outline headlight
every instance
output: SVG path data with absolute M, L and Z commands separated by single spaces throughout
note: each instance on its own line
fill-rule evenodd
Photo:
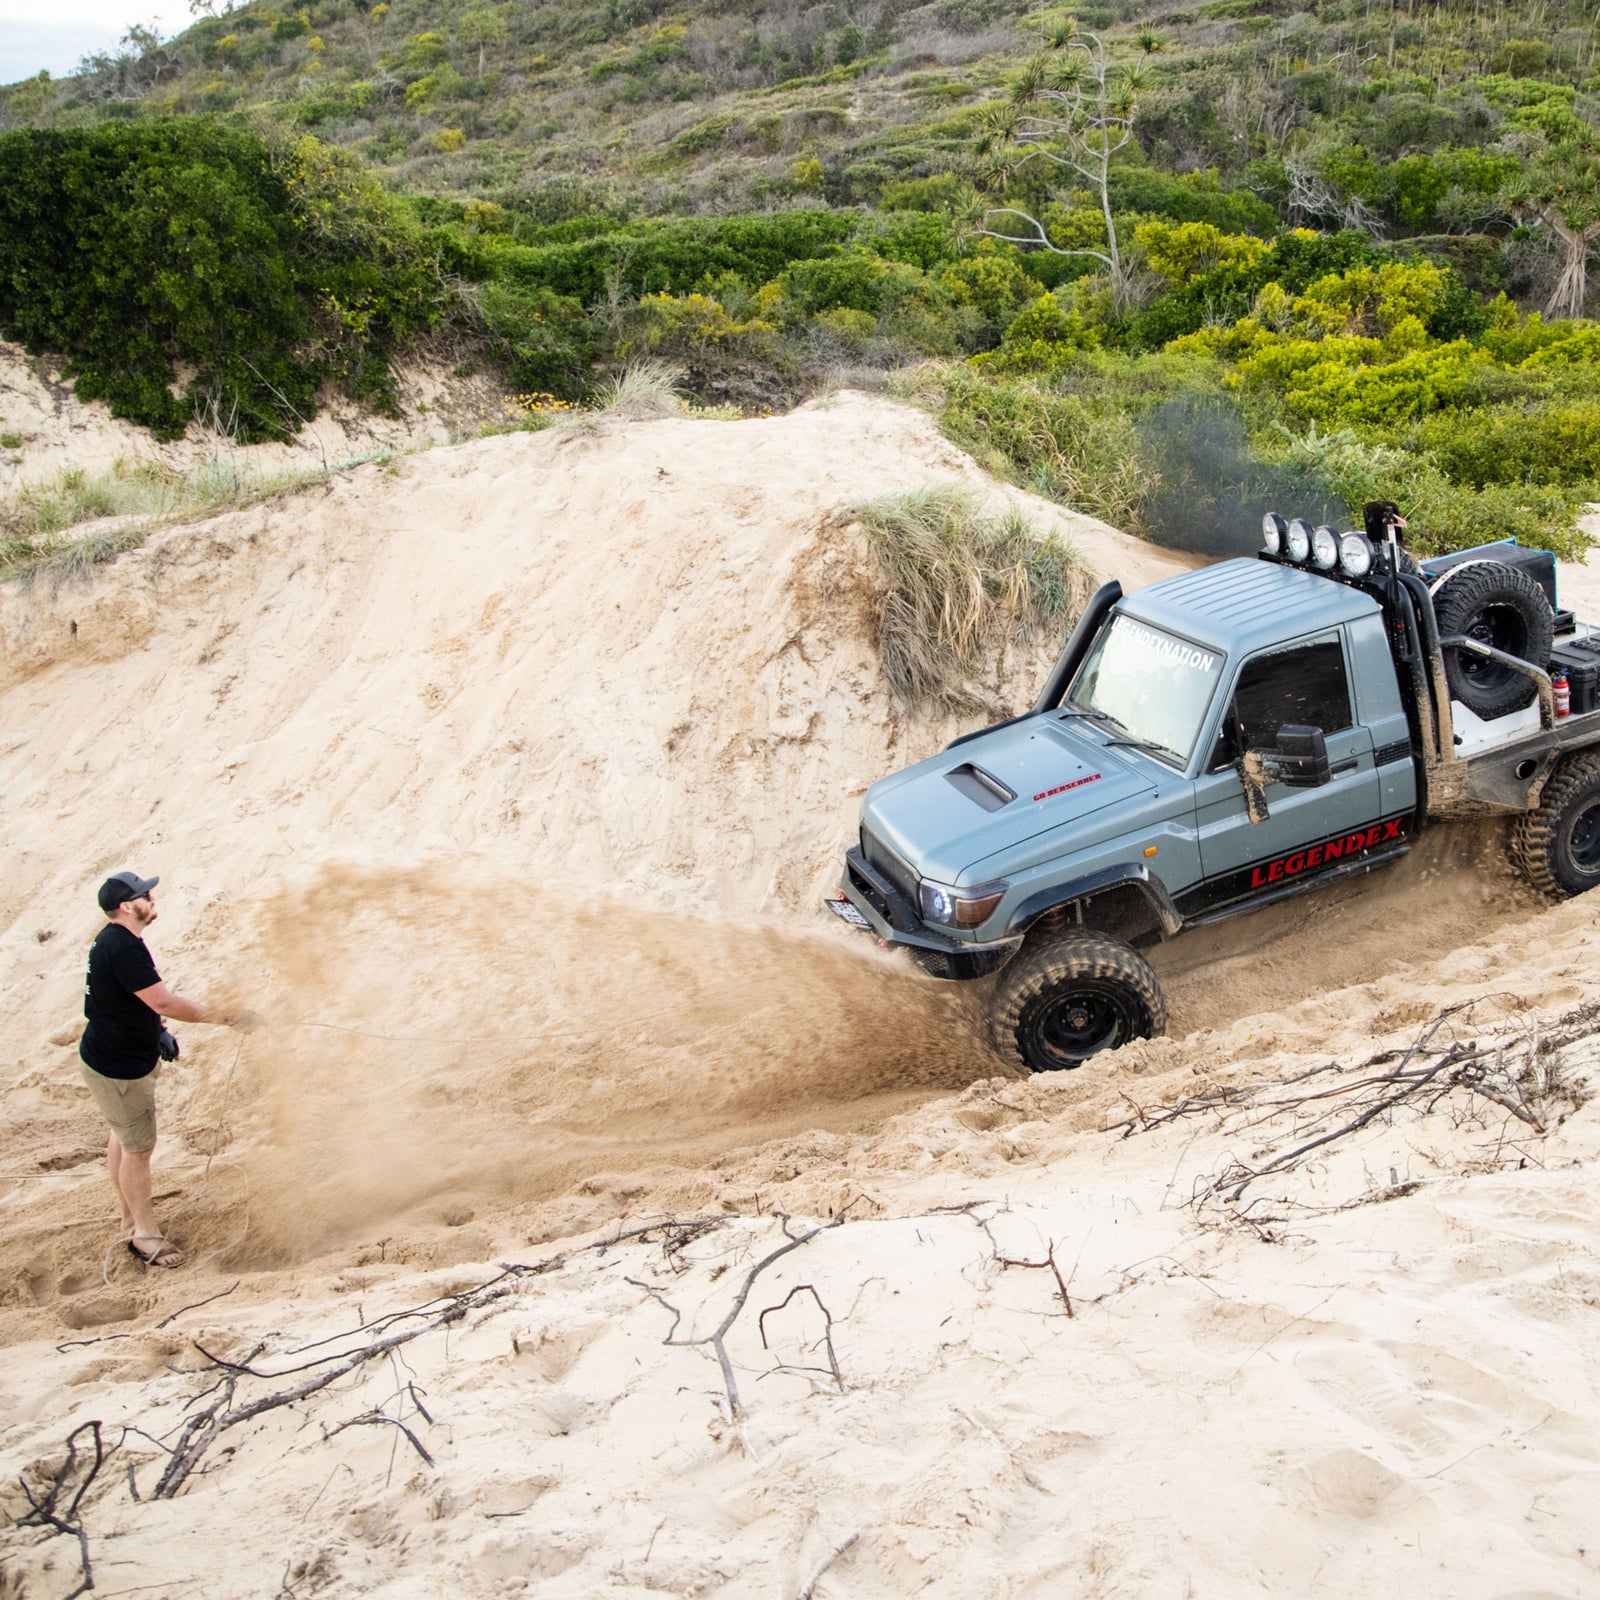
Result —
M 1299 563 L 1306 561 L 1310 553 L 1311 537 L 1311 529 L 1304 519 L 1297 517 L 1288 523 L 1284 542 L 1285 552 L 1290 560 Z
M 1341 535 L 1339 541 L 1339 566 L 1348 577 L 1360 578 L 1369 574 L 1373 564 L 1373 547 L 1364 534 L 1349 530 Z
M 1002 899 L 1008 885 L 1004 883 L 992 884 L 975 889 L 960 890 L 924 880 L 919 885 L 919 907 L 925 920 L 949 926 L 968 928 L 977 927 L 987 920 Z
M 1262 519 L 1263 550 L 1274 555 L 1281 553 L 1286 525 L 1284 519 L 1276 512 L 1267 512 Z
M 1313 531 L 1311 537 L 1311 553 L 1314 564 L 1320 569 L 1331 572 L 1338 564 L 1340 556 L 1339 540 L 1333 530 L 1325 525 L 1319 525 Z

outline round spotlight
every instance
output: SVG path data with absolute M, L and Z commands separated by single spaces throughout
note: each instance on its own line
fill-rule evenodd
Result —
M 1373 546 L 1363 533 L 1350 531 L 1339 536 L 1339 567 L 1346 575 L 1353 578 L 1365 577 L 1373 567 Z
M 1285 553 L 1292 562 L 1301 563 L 1309 558 L 1311 543 L 1311 529 L 1304 519 L 1297 517 L 1289 522 L 1285 535 L 1284 544 Z
M 1311 553 L 1314 564 L 1323 571 L 1332 571 L 1338 564 L 1340 555 L 1338 538 L 1332 529 L 1323 524 L 1313 529 L 1311 537 Z
M 1276 512 L 1267 512 L 1262 519 L 1263 548 L 1267 553 L 1275 555 L 1281 553 L 1286 526 L 1285 520 Z

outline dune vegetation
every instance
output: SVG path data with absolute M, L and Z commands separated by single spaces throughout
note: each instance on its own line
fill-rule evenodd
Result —
M 0 99 L 0 326 L 34 352 L 63 358 L 80 391 L 169 438 L 202 416 L 248 440 L 292 436 L 332 384 L 376 406 L 394 405 L 393 364 L 404 350 L 502 374 L 507 389 L 582 406 L 631 365 L 674 366 L 696 402 L 754 413 L 842 383 L 890 388 L 933 407 L 953 437 L 1029 488 L 1170 543 L 1225 548 L 1270 500 L 1338 518 L 1379 490 L 1410 508 L 1419 545 L 1447 549 L 1507 532 L 1575 554 L 1580 507 L 1600 494 L 1600 345 L 1588 257 L 1600 233 L 1600 29 L 1578 0 L 1501 5 L 1220 0 L 1152 15 L 1124 0 L 1022 15 L 1006 0 L 768 6 L 736 16 L 699 3 L 616 0 L 606 7 L 322 2 L 296 11 L 256 2 L 206 15 L 173 41 L 140 30 L 66 80 L 28 79 Z

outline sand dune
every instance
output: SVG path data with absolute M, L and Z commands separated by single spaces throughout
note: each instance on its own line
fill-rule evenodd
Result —
M 957 731 L 896 710 L 877 667 L 853 503 L 950 477 L 1013 497 L 1129 588 L 1171 570 L 1163 553 L 990 482 L 913 410 L 850 394 L 768 422 L 665 421 L 482 440 L 359 470 L 314 493 L 169 530 L 81 586 L 0 594 L 0 1004 L 11 1023 L 0 1190 L 0 1468 L 41 1492 L 73 1427 L 97 1418 L 117 1452 L 82 1503 L 100 1594 L 797 1595 L 825 1562 L 815 1595 L 1600 1595 L 1590 1516 L 1597 1482 L 1595 1120 L 1588 1104 L 1596 935 L 1587 902 L 1549 909 L 1511 879 L 1491 825 L 1437 831 L 1396 870 L 1183 939 L 1160 951 L 1173 1033 L 1059 1080 L 1006 1079 L 983 1049 L 975 993 L 918 979 L 819 910 L 865 784 Z M 178 1275 L 141 1274 L 117 1248 L 94 1115 L 72 1069 L 82 962 L 100 877 L 125 864 L 163 875 L 157 958 L 176 988 L 254 1006 L 265 1024 L 247 1037 L 192 1026 L 163 1088 L 162 1207 L 193 1261 Z M 150 1500 L 176 1431 L 215 1378 L 199 1348 L 276 1373 L 360 1343 L 375 1320 L 494 1279 L 504 1261 L 538 1268 L 483 1305 L 295 1406 L 234 1426 L 175 1500 Z M 1431 1044 L 1540 1068 L 1534 1127 L 1462 1081 L 1225 1200 L 1218 1176 L 1292 1151 L 1321 1107 L 1285 1084 L 1326 1067 L 1339 1106 L 1454 1005 Z M 77 1581 L 77 1540 L 15 1526 L 0 1537 L 0 1597 L 65 1595 Z M 731 1420 L 724 1376 L 701 1337 L 717 1326 L 751 1268 L 795 1229 L 846 1218 L 762 1274 L 727 1338 L 744 1414 Z M 997 706 L 1024 704 L 1051 652 L 1014 651 L 982 689 Z M 594 1245 L 667 1216 L 714 1225 Z M 236 1375 L 241 1403 L 274 1380 Z

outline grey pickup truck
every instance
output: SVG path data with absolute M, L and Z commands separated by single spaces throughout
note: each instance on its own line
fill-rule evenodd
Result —
M 948 980 L 996 977 L 990 1008 L 991 1042 L 1005 1060 L 1035 1071 L 1076 1067 L 1094 1053 L 1165 1030 L 1166 999 L 1141 948 L 1399 858 L 1429 821 L 1505 814 L 1512 858 L 1533 885 L 1553 896 L 1577 894 L 1600 882 L 1600 639 L 1557 606 L 1554 557 L 1506 540 L 1417 565 L 1401 542 L 1393 503 L 1374 502 L 1364 531 L 1339 532 L 1268 514 L 1258 558 L 1227 560 L 1126 594 L 1108 582 L 1088 604 L 1030 712 L 957 739 L 943 751 L 871 786 L 832 910 Z

